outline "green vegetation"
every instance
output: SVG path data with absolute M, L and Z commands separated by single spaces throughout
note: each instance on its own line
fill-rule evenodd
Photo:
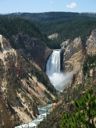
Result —
M 73 13 L 65 12 L 51 12 L 49 13 L 20 13 L 12 14 L 5 16 L 10 22 L 7 22 L 4 19 L 4 22 L 9 23 L 11 25 L 7 25 L 7 27 L 3 28 L 3 31 L 5 31 L 8 26 L 11 26 L 11 29 L 9 29 L 9 31 L 12 30 L 13 28 L 13 33 L 17 31 L 17 27 L 19 32 L 23 29 L 23 31 L 27 32 L 32 35 L 33 32 L 33 35 L 37 35 L 44 40 L 48 47 L 49 46 L 51 48 L 60 48 L 60 44 L 65 40 L 68 39 L 72 39 L 79 36 L 82 38 L 84 45 L 87 38 L 91 32 L 92 30 L 96 28 L 96 15 L 94 14 Z M 52 34 L 54 33 L 58 33 L 59 35 L 57 39 L 52 40 L 48 40 L 47 37 L 47 36 Z M 18 28 L 18 22 L 20 27 L 20 22 L 21 24 L 22 24 L 20 28 L 19 26 Z M 34 33 L 34 30 L 37 30 L 37 33 Z M 37 29 L 38 28 L 40 29 L 40 31 Z M 2 24 L 0 27 L 2 28 Z M 10 21 L 9 19 L 10 19 L 12 20 Z M 19 22 L 19 19 L 21 21 Z M 42 34 L 40 32 L 41 30 Z M 16 20 L 17 18 L 18 20 Z M 13 22 L 14 20 L 14 24 Z M 35 23 L 35 25 L 34 24 L 32 24 Z M 14 25 L 14 29 L 13 27 Z M 8 31 L 7 32 L 8 34 Z
M 31 22 L 27 20 L 22 19 L 17 17 L 11 18 L 13 17 L 4 16 L 0 16 L 0 34 L 1 34 L 11 40 L 12 43 L 12 36 L 22 33 L 22 34 L 26 34 L 30 36 L 31 37 L 37 38 L 42 40 L 45 41 L 47 40 L 45 36 L 43 36 L 41 32 L 40 33 L 39 29 L 35 26 L 36 25 Z
M 83 71 L 84 75 L 88 74 L 89 70 L 96 67 L 96 55 L 92 56 L 90 56 L 88 55 L 85 60 L 84 64 L 83 65 Z
M 24 20 L 23 20 L 20 18 L 9 18 L 5 16 L 0 16 L 0 33 L 2 33 L 4 35 L 9 37 L 16 34 L 21 32 L 26 33 L 30 35 L 36 36 L 40 37 L 41 35 L 39 34 L 41 34 L 39 30 L 35 27 L 35 25 L 28 21 Z
M 94 92 L 92 91 L 94 90 L 90 90 L 87 92 L 79 99 L 75 101 L 73 107 L 76 109 L 72 112 L 64 113 L 60 123 L 61 123 L 61 124 L 60 128 L 95 128 L 96 126 L 96 121 L 95 123 L 96 115 L 96 96 Z
M 44 36 L 48 35 L 46 36 L 53 34 L 53 33 L 57 33 L 59 34 L 58 38 L 51 41 L 50 40 L 46 42 L 49 47 L 52 48 L 60 48 L 60 44 L 65 40 L 68 39 L 72 39 L 76 37 L 81 36 L 83 41 L 84 41 L 84 44 L 87 37 L 90 33 L 92 30 L 96 28 L 96 14 L 87 14 L 87 13 L 85 14 L 64 12 L 50 12 L 48 13 L 36 13 L 38 14 L 30 13 L 22 13 L 18 15 L 19 14 L 10 15 L 14 17 L 15 17 L 15 16 L 23 18 L 36 23 L 36 24 L 40 29 Z
M 58 33 L 59 35 L 58 39 L 56 41 L 56 39 L 51 42 L 48 42 L 48 46 L 52 48 L 59 48 L 61 43 L 65 40 L 68 39 L 72 39 L 79 36 L 84 40 L 84 44 L 87 37 L 88 37 L 92 30 L 96 28 L 96 18 L 89 17 L 77 16 L 78 17 L 73 17 L 73 19 L 69 20 L 64 20 L 51 22 L 51 21 L 48 23 L 44 23 L 40 25 L 40 30 L 48 35 L 55 33 Z

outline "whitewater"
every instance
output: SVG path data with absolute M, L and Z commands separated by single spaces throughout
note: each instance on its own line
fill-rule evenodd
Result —
M 58 91 L 62 92 L 66 86 L 67 86 L 70 81 L 71 83 L 72 75 L 73 77 L 73 72 L 71 72 L 63 73 L 61 70 L 61 57 L 60 56 L 61 50 L 59 49 L 55 50 L 54 49 L 48 60 L 46 66 L 46 73 L 48 76 L 50 80 L 50 81 L 53 85 Z

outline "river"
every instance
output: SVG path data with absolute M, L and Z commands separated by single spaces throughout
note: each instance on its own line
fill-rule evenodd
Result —
M 43 118 L 47 118 L 46 117 L 50 112 L 52 109 L 52 104 L 48 104 L 47 106 L 42 107 L 38 107 L 39 113 L 40 114 L 36 117 L 37 118 L 32 121 L 32 122 L 18 126 L 14 127 L 17 128 L 37 128 L 39 123 L 45 119 Z

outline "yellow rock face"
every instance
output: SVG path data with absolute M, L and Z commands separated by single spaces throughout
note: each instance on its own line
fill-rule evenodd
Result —
M 87 44 L 86 50 L 87 48 L 87 54 L 90 55 L 96 55 L 96 30 L 92 31 L 92 32 L 89 38 L 88 39 L 86 44 Z

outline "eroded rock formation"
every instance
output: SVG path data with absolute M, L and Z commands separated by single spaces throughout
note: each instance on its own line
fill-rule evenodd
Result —
M 88 56 L 89 55 L 96 55 L 96 29 L 92 31 L 90 36 L 87 41 L 86 46 Z
M 75 38 L 74 40 L 68 40 L 64 42 L 63 42 L 61 46 L 64 51 L 64 55 L 63 59 L 64 58 L 63 60 L 64 72 L 69 72 L 73 71 L 74 77 L 73 79 L 75 79 L 75 82 L 79 84 L 82 83 L 83 80 L 82 67 L 84 60 L 85 55 L 84 54 L 83 50 L 82 41 L 80 37 L 77 37 L 79 38 Z
M 32 121 L 32 120 L 38 113 L 37 105 L 43 105 L 47 104 L 48 101 L 51 100 L 55 99 L 54 95 L 52 93 L 52 86 L 49 81 L 47 77 L 42 71 L 41 69 L 32 59 L 28 59 L 28 54 L 25 56 L 23 49 L 18 48 L 16 49 L 12 48 L 10 42 L 1 35 L 0 36 L 0 127 L 9 128 L 13 127 L 22 123 L 26 123 Z M 24 47 L 28 47 L 28 49 L 33 50 L 31 47 L 30 49 L 28 45 Z M 39 46 L 37 44 L 37 50 Z M 47 85 L 46 87 L 44 84 L 44 83 Z M 18 43 L 20 42 L 18 41 L 17 41 Z M 36 45 L 35 42 L 34 45 Z M 26 42 L 26 37 L 25 40 Z M 30 42 L 31 43 L 34 41 Z M 38 56 L 39 52 L 37 55 Z

